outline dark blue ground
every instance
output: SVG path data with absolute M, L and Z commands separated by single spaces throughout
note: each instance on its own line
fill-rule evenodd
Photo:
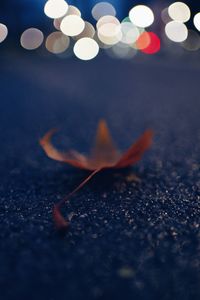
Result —
M 75 61 L 40 58 L 31 54 L 22 56 L 15 54 L 1 58 L 0 87 L 0 135 L 1 141 L 0 170 L 0 215 L 1 221 L 0 240 L 0 264 L 1 300 L 8 300 L 45 300 L 68 299 L 72 300 L 93 299 L 160 299 L 164 300 L 173 299 L 200 299 L 200 174 L 199 170 L 200 156 L 200 128 L 199 124 L 200 108 L 200 73 L 198 65 L 188 63 L 188 59 L 169 61 L 156 57 L 147 59 L 146 63 L 142 63 L 139 59 L 134 62 L 123 62 L 101 57 L 92 62 L 87 63 Z M 61 130 L 54 142 L 62 148 L 74 148 L 84 152 L 88 150 L 98 121 L 102 117 L 106 119 L 119 146 L 124 149 L 128 146 L 147 128 L 153 128 L 156 134 L 154 145 L 141 162 L 133 169 L 100 174 L 72 199 L 70 206 L 62 211 L 67 215 L 74 213 L 69 233 L 62 239 L 54 230 L 51 215 L 52 205 L 76 186 L 87 174 L 48 159 L 38 145 L 38 140 L 50 127 L 59 126 Z M 140 177 L 141 183 L 132 181 L 133 173 Z

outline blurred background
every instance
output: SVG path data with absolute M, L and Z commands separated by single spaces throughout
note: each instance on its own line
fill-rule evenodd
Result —
M 146 5 L 151 9 L 154 15 L 154 21 L 149 25 L 144 28 L 154 32 L 157 36 L 163 45 L 162 50 L 166 46 L 167 48 L 172 41 L 177 47 L 177 41 L 182 48 L 190 51 L 199 50 L 200 46 L 200 39 L 199 35 L 200 25 L 200 8 L 197 1 L 187 0 L 184 1 L 185 8 L 182 6 L 176 6 L 175 14 L 182 14 L 184 20 L 173 18 L 169 13 L 169 7 L 176 1 L 170 1 L 166 0 L 160 1 L 149 1 L 145 0 L 141 1 L 119 0 L 109 0 L 105 2 L 112 5 L 114 12 L 109 9 L 106 10 L 103 6 L 95 9 L 99 12 L 100 8 L 105 9 L 101 16 L 106 15 L 110 13 L 118 19 L 120 23 L 128 16 L 131 9 L 138 5 Z M 34 50 L 40 47 L 49 35 L 56 30 L 61 30 L 54 23 L 55 18 L 47 16 L 44 11 L 44 8 L 47 1 L 43 0 L 1 0 L 0 5 L 0 23 L 4 24 L 7 27 L 8 33 L 5 40 L 5 28 L 0 28 L 0 41 L 5 42 L 0 44 L 1 49 L 6 49 L 11 45 L 15 48 L 20 48 L 22 47 L 29 50 Z M 95 31 L 98 18 L 94 17 L 95 12 L 94 8 L 97 3 L 101 3 L 103 1 L 93 0 L 82 1 L 78 0 L 69 0 L 67 2 L 69 6 L 75 6 L 80 12 L 83 20 L 89 22 L 94 28 Z M 23 32 L 30 28 L 37 28 L 42 32 L 42 36 L 37 37 L 38 32 L 29 32 L 29 38 L 35 34 L 35 39 L 40 39 L 36 45 L 28 45 L 26 48 L 26 41 L 20 45 L 20 39 Z M 183 23 L 187 28 L 179 27 L 178 29 L 175 25 L 174 30 L 179 36 L 183 34 L 185 37 L 181 38 L 178 40 L 169 34 L 166 33 L 166 25 L 171 21 L 177 21 Z M 114 52 L 114 56 L 118 56 L 118 58 L 126 57 L 125 53 L 119 53 L 118 49 L 118 45 L 115 49 L 109 52 Z M 47 50 L 55 54 L 59 54 L 66 51 L 68 47 L 66 45 L 60 51 L 56 51 L 48 49 Z M 100 39 L 100 48 L 109 48 L 115 44 L 109 43 L 109 47 L 105 47 L 105 41 Z M 81 37 L 94 37 L 95 41 L 99 42 L 93 35 L 89 35 L 86 33 Z M 196 27 L 194 24 L 194 18 L 198 13 L 198 19 L 196 16 Z M 73 48 L 74 44 L 74 37 L 73 35 L 71 47 Z M 188 13 L 187 8 L 189 8 L 189 17 L 183 15 Z M 156 47 L 159 48 L 154 51 L 155 53 L 160 51 L 160 47 Z M 132 19 L 131 21 L 132 25 L 137 26 Z M 99 38 L 99 33 L 95 32 L 96 36 Z M 134 49 L 140 50 L 138 45 Z M 127 33 L 126 23 L 124 29 Z M 128 44 L 123 41 L 121 45 Z M 67 33 L 62 31 L 66 36 L 68 35 Z M 68 40 L 64 42 L 70 44 Z M 130 49 L 126 50 L 126 52 L 130 52 Z M 183 32 L 187 29 L 187 32 Z M 53 38 L 55 42 L 55 36 Z M 102 41 L 104 45 L 102 47 Z
M 0 234 L 0 276 L 1 296 L 3 300 L 55 300 L 59 299 L 82 300 L 130 299 L 149 300 L 200 300 L 200 294 L 200 192 L 199 155 L 200 151 L 199 102 L 200 54 L 200 0 L 178 2 L 162 0 L 111 0 L 106 2 L 88 0 L 0 0 L 0 55 L 1 61 L 0 84 L 1 97 L 0 104 L 0 136 L 1 144 L 0 167 L 0 215 L 2 223 Z M 105 119 L 119 148 L 125 151 L 148 127 L 156 131 L 152 148 L 133 169 L 99 175 L 74 197 L 68 206 L 63 209 L 63 214 L 72 220 L 68 234 L 62 240 L 55 232 L 52 217 L 52 206 L 82 181 L 86 174 L 49 159 L 43 152 L 38 141 L 49 129 L 55 127 L 60 129 L 53 141 L 59 149 L 75 149 L 83 153 L 88 153 L 98 121 L 101 117 Z M 141 179 L 135 183 L 135 174 Z

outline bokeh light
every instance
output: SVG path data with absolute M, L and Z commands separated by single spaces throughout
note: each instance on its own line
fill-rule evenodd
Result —
M 168 7 L 164 9 L 163 9 L 161 13 L 161 18 L 162 20 L 165 24 L 171 21 L 172 21 L 172 20 L 169 15 L 168 11 Z
M 81 17 L 81 12 L 76 6 L 70 5 L 69 5 L 67 13 L 67 15 L 77 15 Z
M 188 32 L 188 36 L 186 40 L 182 43 L 182 45 L 186 50 L 191 51 L 196 51 L 200 49 L 200 37 L 199 33 L 193 30 L 189 30 Z
M 116 11 L 112 4 L 111 4 L 107 2 L 101 2 L 97 3 L 93 8 L 92 11 L 92 15 L 94 19 L 98 21 L 102 16 L 109 15 L 114 16 L 116 15 Z
M 200 12 L 195 15 L 193 20 L 194 24 L 194 25 L 199 32 L 200 30 Z
M 108 45 L 113 45 L 117 43 L 121 40 L 122 36 L 121 27 L 119 20 L 116 17 L 108 15 L 109 16 L 104 16 L 99 19 L 96 26 L 97 26 L 97 34 L 99 39 L 103 44 Z
M 86 21 L 85 22 L 85 26 L 83 31 L 78 35 L 73 38 L 76 40 L 77 40 L 84 37 L 88 37 L 93 38 L 95 34 L 95 29 L 91 23 Z
M 121 23 L 126 22 L 131 22 L 130 18 L 128 16 L 124 18 L 121 22 Z
M 166 24 L 165 28 L 165 32 L 167 36 L 171 41 L 176 42 L 182 42 L 186 40 L 188 35 L 188 31 L 187 28 L 184 23 L 179 22 L 175 21 L 172 21 L 167 24 Z
M 104 16 L 99 19 L 96 25 L 97 29 L 99 29 L 102 25 L 106 24 L 111 23 L 118 25 L 120 25 L 120 22 L 119 21 L 116 17 L 108 15 L 106 16 Z
M 120 10 L 118 12 L 122 18 L 119 20 L 116 16 L 117 12 L 113 4 L 108 0 L 103 1 L 97 0 L 93 1 L 94 5 L 91 11 L 91 15 L 97 22 L 89 21 L 82 18 L 80 10 L 74 5 L 69 5 L 67 0 L 44 0 L 43 8 L 45 13 L 52 21 L 51 27 L 45 27 L 52 32 L 46 35 L 45 45 L 48 52 L 55 54 L 65 53 L 58 57 L 67 57 L 70 52 L 73 56 L 73 50 L 77 53 L 77 57 L 82 56 L 84 60 L 88 60 L 86 48 L 93 49 L 92 46 L 97 45 L 99 52 L 99 48 L 103 49 L 113 57 L 126 58 L 133 57 L 138 52 L 142 52 L 148 54 L 156 54 L 160 49 L 162 44 L 163 48 L 166 46 L 168 50 L 176 49 L 180 53 L 184 53 L 183 49 L 190 51 L 194 51 L 199 50 L 200 35 L 196 30 L 200 31 L 200 11 L 195 14 L 186 3 L 179 1 L 173 2 L 167 6 L 154 6 L 156 15 L 160 13 L 160 17 L 163 22 L 158 22 L 153 26 L 154 32 L 148 29 L 154 22 L 154 12 L 149 6 L 141 4 L 133 6 L 130 10 L 128 15 L 121 16 Z M 42 31 L 36 28 L 29 28 L 22 33 L 20 40 L 21 46 L 28 50 L 33 50 L 38 48 L 43 43 L 44 37 Z M 0 23 L 0 43 L 6 39 L 8 32 L 6 25 Z M 193 13 L 193 21 L 194 27 L 189 21 Z M 173 45 L 168 40 L 181 44 L 179 45 Z M 52 31 L 52 25 L 56 28 Z M 70 3 L 79 3 L 75 1 Z M 188 22 L 187 26 L 184 24 Z
M 122 59 L 130 59 L 134 57 L 137 53 L 137 50 L 133 48 L 132 49 L 129 45 L 119 42 L 119 43 L 115 45 L 111 48 L 107 50 L 107 52 L 111 57 L 115 56 L 114 57 Z
M 131 44 L 135 43 L 135 42 L 138 38 L 140 34 L 140 33 L 137 27 L 135 26 L 130 22 L 123 22 L 121 23 L 121 27 L 122 35 L 121 42 L 127 44 Z
M 151 41 L 151 38 L 148 32 L 146 32 L 146 31 L 142 33 L 137 40 L 135 44 L 135 48 L 139 50 L 142 50 L 146 48 L 150 45 Z
M 121 26 L 117 24 L 113 23 L 106 23 L 102 25 L 98 28 L 98 36 L 99 38 L 104 44 L 113 45 L 117 43 L 121 40 L 122 37 Z
M 44 12 L 49 18 L 53 18 L 53 19 L 62 17 L 63 16 L 67 13 L 68 9 L 68 3 L 63 0 L 48 0 L 45 5 L 44 8 Z
M 149 54 L 153 54 L 157 53 L 160 49 L 160 45 L 161 45 L 159 37 L 153 32 L 146 32 L 147 35 L 148 33 L 149 39 L 150 40 L 148 46 L 140 50 L 144 53 Z
M 70 38 L 62 33 L 62 32 L 57 31 L 52 33 L 47 37 L 45 45 L 47 50 L 52 53 L 57 54 L 63 53 L 63 52 L 67 50 L 70 44 Z
M 96 32 L 93 38 L 98 44 L 99 46 L 99 48 L 104 49 L 108 49 L 112 47 L 112 45 L 105 44 L 99 39 L 97 31 Z
M 144 5 L 137 5 L 131 9 L 129 13 L 129 17 L 132 23 L 137 26 L 140 27 L 145 28 L 151 26 L 154 21 L 154 15 L 151 9 L 148 7 Z
M 190 19 L 191 13 L 189 8 L 185 3 L 181 2 L 174 2 L 176 3 L 171 4 L 168 9 L 168 13 L 171 18 L 172 19 L 176 21 L 182 22 L 184 23 L 188 21 Z
M 29 28 L 22 33 L 20 41 L 22 47 L 27 50 L 34 50 L 40 47 L 43 42 L 44 38 L 44 36 L 42 32 L 39 29 L 35 28 Z
M 77 57 L 82 60 L 90 60 L 97 56 L 99 51 L 99 47 L 96 41 L 93 39 L 86 37 L 84 38 L 82 38 L 77 41 L 74 46 L 74 53 L 76 56 Z
M 60 25 L 64 17 L 68 16 L 69 15 L 76 15 L 80 17 L 81 17 L 81 13 L 79 9 L 76 7 L 71 5 L 70 4 L 67 12 L 63 17 L 54 19 L 54 23 L 53 21 L 54 27 L 58 30 L 60 30 Z
M 78 35 L 83 31 L 85 27 L 85 23 L 81 17 L 76 15 L 70 15 L 65 17 L 64 17 L 60 25 L 60 28 L 63 33 L 69 36 L 74 36 Z
M 6 38 L 8 34 L 8 30 L 6 26 L 7 25 L 5 25 L 1 23 L 0 24 L 0 43 L 4 41 Z

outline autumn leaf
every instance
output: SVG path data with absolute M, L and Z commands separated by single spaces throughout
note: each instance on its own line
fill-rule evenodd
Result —
M 122 153 L 118 150 L 113 141 L 105 121 L 101 120 L 98 125 L 94 146 L 93 146 L 89 155 L 87 156 L 73 150 L 66 153 L 61 152 L 56 149 L 51 142 L 51 139 L 57 130 L 53 129 L 46 133 L 44 137 L 40 140 L 40 144 L 49 158 L 65 163 L 72 165 L 74 167 L 86 170 L 91 171 L 91 174 L 78 186 L 74 190 L 58 203 L 54 205 L 53 212 L 53 217 L 55 225 L 58 230 L 63 230 L 67 229 L 69 225 L 69 221 L 65 220 L 61 213 L 60 209 L 63 204 L 67 203 L 71 196 L 73 195 L 80 189 L 96 174 L 104 169 L 108 169 L 125 168 L 135 164 L 141 159 L 145 151 L 148 150 L 152 143 L 153 134 L 152 130 L 146 130 L 140 138 L 126 151 Z

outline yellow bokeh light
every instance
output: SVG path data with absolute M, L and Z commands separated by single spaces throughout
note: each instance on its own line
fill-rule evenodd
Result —
M 6 26 L 7 25 L 5 25 L 1 23 L 0 24 L 0 43 L 4 41 L 6 38 L 8 34 L 8 30 Z
M 198 13 L 194 16 L 194 17 L 193 21 L 195 26 L 198 31 L 200 31 L 200 12 Z
M 63 53 L 63 52 L 67 50 L 70 44 L 70 40 L 68 36 L 65 35 L 61 32 L 57 31 L 52 33 L 47 37 L 45 45 L 47 50 L 52 53 L 57 54 Z
M 111 4 L 107 2 L 101 2 L 97 3 L 93 8 L 92 11 L 92 15 L 94 19 L 98 21 L 102 16 L 109 15 L 114 16 L 116 15 L 116 11 L 112 4 Z
M 136 26 L 144 28 L 149 27 L 154 21 L 154 15 L 151 9 L 148 7 L 144 5 L 137 5 L 131 9 L 129 13 L 129 17 L 132 23 Z
M 74 53 L 76 56 L 77 57 L 82 60 L 90 60 L 97 56 L 99 51 L 99 47 L 96 41 L 90 38 L 86 37 L 81 39 L 80 39 L 75 43 L 74 48 Z
M 67 13 L 68 9 L 68 3 L 63 0 L 48 0 L 45 5 L 44 8 L 44 12 L 49 18 L 53 18 L 53 19 L 62 17 L 63 16 Z
M 181 2 L 176 2 L 172 4 L 171 4 L 168 9 L 168 13 L 171 19 L 173 19 L 173 20 L 185 23 L 186 22 L 190 19 L 191 13 L 189 8 L 185 3 Z
M 85 27 L 85 23 L 81 17 L 76 15 L 70 15 L 65 17 L 64 17 L 60 25 L 60 30 L 65 34 L 69 36 L 76 36 L 80 34 L 84 29 Z
M 39 29 L 35 28 L 29 28 L 22 33 L 20 41 L 22 47 L 27 50 L 34 50 L 40 47 L 43 42 L 44 38 L 43 34 Z
M 176 42 L 182 42 L 186 40 L 188 35 L 188 31 L 187 28 L 184 23 L 179 22 L 175 21 L 172 21 L 167 24 L 166 24 L 165 28 L 165 32 L 167 36 L 171 41 Z

